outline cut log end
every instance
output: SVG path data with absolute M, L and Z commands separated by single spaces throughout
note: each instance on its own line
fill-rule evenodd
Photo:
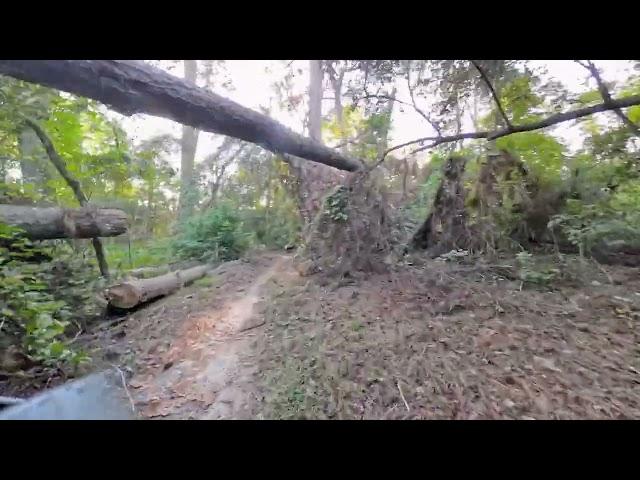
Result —
M 121 309 L 129 309 L 134 307 L 140 303 L 141 293 L 136 287 L 130 283 L 123 283 L 111 287 L 106 290 L 106 299 L 111 306 Z

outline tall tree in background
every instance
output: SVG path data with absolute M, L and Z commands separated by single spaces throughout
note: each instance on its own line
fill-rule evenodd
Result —
M 21 175 L 23 184 L 44 185 L 45 181 L 43 167 L 46 160 L 46 153 L 40 141 L 34 132 L 28 128 L 24 128 L 19 135 L 20 165 Z
M 187 218 L 192 212 L 196 199 L 195 200 L 194 163 L 197 146 L 199 131 L 189 126 L 183 125 L 182 129 L 181 150 L 181 181 L 179 207 L 179 219 Z M 197 77 L 197 60 L 184 60 L 184 79 L 195 84 Z
M 339 181 L 341 175 L 338 171 L 330 167 L 320 164 L 308 162 L 303 162 L 291 157 L 286 157 L 299 182 L 299 207 L 302 218 L 307 225 L 313 220 L 316 214 L 321 207 L 322 198 L 329 186 L 334 185 Z M 323 80 L 324 76 L 322 60 L 311 60 L 309 64 L 309 88 L 308 93 L 309 105 L 308 120 L 309 136 L 313 139 L 322 143 L 322 112 Z
M 309 66 L 310 70 L 309 99 L 309 137 L 322 143 L 321 126 L 322 128 L 322 112 L 323 80 L 322 60 L 310 60 Z

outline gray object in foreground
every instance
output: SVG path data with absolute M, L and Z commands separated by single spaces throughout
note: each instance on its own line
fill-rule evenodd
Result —
M 122 378 L 115 370 L 90 375 L 56 388 L 0 412 L 0 420 L 131 420 L 135 418 L 130 404 L 122 387 Z

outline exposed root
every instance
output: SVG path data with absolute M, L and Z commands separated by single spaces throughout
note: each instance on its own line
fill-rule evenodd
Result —
M 467 214 L 465 208 L 465 193 L 462 179 L 466 164 L 466 159 L 462 157 L 450 157 L 443 167 L 443 180 L 437 192 L 432 211 L 423 224 L 413 237 L 412 244 L 415 248 L 428 249 L 431 256 L 437 256 L 452 250 L 469 248 L 472 238 L 467 225 Z
M 387 200 L 376 171 L 352 174 L 342 185 L 335 188 L 325 199 L 323 207 L 310 226 L 306 245 L 298 256 L 298 270 L 303 275 L 321 272 L 331 276 L 350 277 L 365 272 L 381 273 L 387 270 L 388 256 L 391 250 L 392 234 Z

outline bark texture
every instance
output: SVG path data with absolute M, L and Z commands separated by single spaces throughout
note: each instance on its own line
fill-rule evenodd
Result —
M 37 83 L 100 101 L 124 115 L 143 113 L 167 118 L 203 131 L 218 133 L 258 144 L 275 153 L 285 153 L 347 171 L 360 170 L 363 166 L 360 161 L 346 157 L 338 152 L 319 143 L 295 133 L 278 122 L 264 115 L 167 73 L 138 61 L 104 60 L 0 60 L 0 73 L 26 81 Z
M 34 240 L 69 238 L 83 238 L 106 237 L 121 235 L 127 231 L 127 216 L 124 211 L 117 209 L 101 209 L 93 207 L 85 207 L 78 209 L 67 209 L 56 207 L 38 207 L 11 205 L 0 205 L 0 221 L 24 229 L 28 237 Z
M 201 265 L 189 269 L 172 272 L 153 278 L 126 281 L 108 288 L 106 292 L 106 297 L 110 306 L 122 309 L 130 309 L 136 306 L 159 297 L 167 295 L 179 289 L 184 285 L 192 282 L 204 276 L 211 267 L 207 265 Z
M 187 218 L 192 212 L 195 202 L 194 165 L 199 134 L 199 130 L 184 124 L 182 128 L 181 149 L 181 177 L 179 207 L 179 218 Z M 184 60 L 185 80 L 195 86 L 197 77 L 197 60 Z

